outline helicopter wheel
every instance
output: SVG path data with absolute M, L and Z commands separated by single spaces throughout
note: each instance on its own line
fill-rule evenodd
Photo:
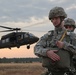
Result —
M 20 46 L 17 46 L 17 48 L 20 48 Z
M 8 48 L 11 50 L 11 47 Z
M 17 44 L 17 48 L 20 48 L 20 46 L 21 45 Z
M 30 45 L 27 45 L 27 49 L 30 49 Z

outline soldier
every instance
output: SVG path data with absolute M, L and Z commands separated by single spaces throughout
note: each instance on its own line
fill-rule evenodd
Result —
M 69 32 L 71 33 L 69 34 L 73 33 L 71 34 L 76 35 L 74 32 L 74 31 L 76 27 L 75 21 L 73 19 L 69 18 L 68 18 L 64 20 L 64 26 L 68 31 Z M 74 74 L 75 73 L 76 65 L 76 55 L 74 55 L 73 58 L 73 65 L 72 63 L 73 72 L 70 72 Z
M 71 59 L 72 59 L 73 54 L 74 54 L 76 53 L 75 49 L 76 51 L 76 46 L 75 41 L 76 43 L 76 36 L 74 36 L 76 35 L 72 36 L 69 34 L 67 34 L 67 30 L 65 29 L 63 21 L 64 21 L 64 20 L 67 16 L 67 15 L 62 7 L 55 7 L 51 9 L 49 13 L 49 21 L 50 19 L 53 24 L 55 28 L 54 30 L 50 31 L 40 38 L 40 39 L 36 45 L 35 44 L 34 51 L 35 55 L 40 56 L 38 57 L 42 57 L 42 66 L 48 69 L 49 73 L 49 74 L 46 75 L 52 75 L 50 74 L 55 75 L 64 75 L 65 72 L 70 70 Z M 72 38 L 73 36 L 73 40 Z
M 68 18 L 64 20 L 64 26 L 68 31 L 73 32 L 74 32 L 74 31 L 76 27 L 75 21 L 73 19 L 69 18 Z

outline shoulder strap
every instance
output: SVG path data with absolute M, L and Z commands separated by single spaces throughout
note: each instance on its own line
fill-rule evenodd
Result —
M 67 32 L 67 30 L 65 30 L 59 41 L 62 41 L 64 38 Z

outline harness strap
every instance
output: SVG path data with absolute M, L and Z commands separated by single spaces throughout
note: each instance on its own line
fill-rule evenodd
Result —
M 66 29 L 60 39 L 61 42 L 64 38 L 67 32 L 67 31 Z

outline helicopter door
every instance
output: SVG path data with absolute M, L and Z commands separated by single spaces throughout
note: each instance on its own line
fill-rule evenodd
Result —
M 23 36 L 25 35 L 21 35 L 21 39 L 23 39 Z
M 23 39 L 22 35 L 18 35 L 17 40 L 18 41 L 22 40 Z
M 18 38 L 18 40 L 21 40 L 21 35 L 19 35 Z
M 15 42 L 17 40 L 15 36 L 11 36 L 13 37 L 10 37 L 10 42 Z

